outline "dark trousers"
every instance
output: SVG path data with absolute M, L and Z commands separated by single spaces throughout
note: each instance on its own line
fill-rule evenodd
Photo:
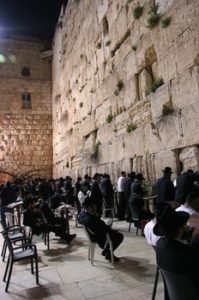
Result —
M 52 224 L 48 224 L 49 228 L 49 230 L 55 233 L 56 235 L 62 237 L 60 238 L 65 238 L 66 235 L 67 225 L 66 219 L 62 217 L 56 217 L 56 219 L 54 223 Z
M 124 192 L 118 192 L 118 217 L 120 220 L 124 220 L 125 219 L 126 207 L 126 193 Z
M 112 242 L 113 248 L 113 252 L 122 242 L 124 237 L 122 233 L 121 233 L 116 230 L 110 229 L 109 234 Z M 106 248 L 107 252 L 109 249 L 109 244 Z

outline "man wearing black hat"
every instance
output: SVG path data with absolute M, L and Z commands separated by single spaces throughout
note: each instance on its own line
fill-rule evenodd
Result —
M 111 226 L 106 225 L 104 221 L 100 219 L 100 218 L 97 214 L 97 208 L 95 200 L 91 197 L 87 197 L 84 202 L 83 205 L 85 207 L 85 211 L 81 211 L 78 218 L 80 224 L 82 224 L 89 228 L 95 235 L 95 239 L 96 241 L 103 250 L 102 254 L 107 260 L 111 260 L 110 249 L 109 251 L 109 246 L 108 246 L 104 249 L 106 238 L 107 233 L 109 233 L 113 246 L 113 251 L 120 245 L 123 240 L 123 234 L 117 231 L 109 227 Z M 119 261 L 118 257 L 114 256 L 114 261 Z
M 171 180 L 171 174 L 173 173 L 170 167 L 166 167 L 164 168 L 166 169 L 162 170 L 163 174 L 163 177 L 159 178 L 157 182 L 157 193 L 158 197 L 157 199 L 157 203 L 165 202 L 174 200 L 175 193 L 175 189 L 172 181 Z
M 142 186 L 143 179 L 144 180 L 145 180 L 142 174 L 140 173 L 139 172 L 136 176 L 136 179 L 132 182 L 131 187 L 131 192 L 128 202 L 129 206 L 132 216 L 138 215 L 137 216 L 140 220 L 143 219 L 151 219 L 155 216 L 149 210 L 145 210 L 144 205 L 145 207 L 145 203 L 143 197 L 145 192 Z
M 168 205 L 159 210 L 156 217 L 157 222 L 154 228 L 154 233 L 159 236 L 164 236 L 157 241 L 156 250 L 157 265 L 161 268 L 171 272 L 183 274 L 189 277 L 193 283 L 197 290 L 199 296 L 199 288 L 198 284 L 199 272 L 199 262 L 198 249 L 189 244 L 189 241 L 192 235 L 193 229 L 187 228 L 186 224 L 189 218 L 189 214 L 185 212 L 177 212 Z

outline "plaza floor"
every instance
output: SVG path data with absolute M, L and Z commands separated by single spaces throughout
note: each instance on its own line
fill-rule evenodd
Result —
M 33 241 L 37 246 L 39 257 L 39 277 L 40 285 L 36 285 L 35 280 L 35 276 L 30 273 L 30 264 L 18 263 L 14 264 L 11 280 L 8 293 L 4 292 L 5 284 L 2 280 L 6 264 L 6 262 L 0 261 L 0 299 L 4 300 L 19 299 L 41 299 L 60 300 L 64 299 L 69 300 L 130 300 L 134 299 L 145 300 L 150 300 L 152 295 L 154 278 L 156 269 L 154 250 L 139 233 L 137 237 L 133 225 L 130 234 L 128 231 L 128 223 L 124 221 L 114 221 L 113 228 L 120 230 L 124 235 L 124 240 L 122 244 L 114 253 L 121 258 L 120 262 L 113 265 L 106 260 L 101 254 L 101 249 L 96 247 L 94 264 L 93 267 L 88 259 L 88 243 L 84 232 L 81 227 L 76 228 L 74 220 L 70 220 L 70 226 L 71 233 L 76 233 L 77 237 L 68 245 L 61 241 L 51 233 L 50 236 L 50 248 L 49 252 L 40 237 L 34 237 Z M 156 300 L 163 300 L 163 284 L 161 278 L 157 289 Z M 0 246 L 2 247 L 3 240 L 0 236 Z

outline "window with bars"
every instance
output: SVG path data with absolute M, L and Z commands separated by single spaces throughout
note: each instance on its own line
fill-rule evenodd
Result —
M 31 106 L 31 93 L 27 92 L 23 93 L 22 94 L 22 108 L 25 109 L 29 109 L 33 108 Z

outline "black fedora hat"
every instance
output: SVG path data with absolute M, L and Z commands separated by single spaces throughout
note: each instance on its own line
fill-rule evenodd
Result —
M 172 174 L 173 173 L 171 168 L 169 167 L 165 167 L 165 169 L 161 171 L 167 174 Z
M 154 227 L 153 231 L 156 235 L 161 236 L 172 236 L 172 234 L 182 227 L 186 223 L 189 218 L 189 214 L 185 212 L 181 211 L 177 212 L 169 206 L 165 206 L 158 210 L 156 218 L 157 223 L 156 224 Z

